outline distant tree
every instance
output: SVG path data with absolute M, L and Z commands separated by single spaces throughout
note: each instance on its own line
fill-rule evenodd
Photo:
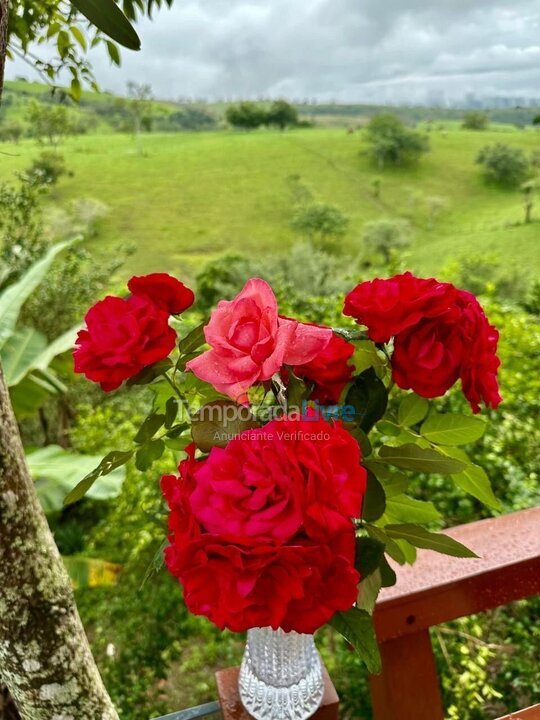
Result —
M 128 94 L 128 108 L 133 121 L 133 131 L 138 137 L 143 129 L 148 131 L 152 126 L 152 86 L 145 84 L 141 84 L 134 82 L 128 82 L 127 86 Z
M 371 146 L 370 153 L 381 169 L 387 164 L 394 165 L 404 164 L 417 161 L 421 155 L 429 150 L 429 144 L 427 138 L 415 131 L 408 129 L 399 118 L 389 113 L 373 116 L 366 128 L 366 139 Z
M 248 130 L 257 128 L 266 122 L 266 113 L 260 106 L 253 102 L 246 101 L 231 105 L 227 109 L 225 115 L 226 121 L 234 127 Z
M 297 125 L 299 120 L 297 110 L 291 104 L 284 100 L 275 100 L 272 104 L 266 114 L 266 124 L 278 127 L 279 129 L 283 130 L 288 127 L 293 127 Z
M 409 223 L 403 220 L 385 219 L 365 223 L 362 239 L 366 247 L 370 252 L 381 256 L 384 264 L 387 265 L 391 262 L 393 252 L 397 250 L 407 248 L 410 244 L 410 235 L 411 231 Z
M 31 128 L 30 132 L 37 139 L 40 144 L 46 141 L 51 145 L 56 145 L 70 130 L 70 125 L 68 111 L 64 105 L 54 104 L 43 104 L 33 99 L 29 104 L 27 114 L 27 118 Z
M 540 113 L 533 118 L 532 123 L 535 127 L 540 128 Z
M 476 162 L 482 166 L 485 178 L 488 181 L 504 187 L 511 188 L 519 187 L 529 176 L 531 168 L 530 164 L 524 152 L 519 148 L 514 148 L 498 142 L 497 144 L 486 146 L 480 151 Z
M 14 121 L 10 122 L 5 122 L 0 125 L 0 142 L 12 142 L 18 144 L 21 137 L 24 131 L 24 129 L 21 123 Z
M 297 206 L 291 221 L 291 227 L 302 234 L 316 246 L 325 249 L 333 244 L 346 233 L 349 222 L 349 218 L 335 205 L 324 203 L 312 203 Z
M 489 119 L 485 112 L 478 111 L 470 111 L 464 114 L 462 125 L 463 129 L 475 130 L 479 131 L 487 129 L 489 123 Z
M 181 110 L 173 113 L 168 117 L 168 124 L 174 127 L 184 130 L 208 130 L 216 127 L 216 121 L 215 117 L 204 109 L 193 107 L 185 107 Z
M 131 81 L 127 83 L 128 95 L 128 108 L 132 121 L 133 130 L 137 144 L 138 153 L 142 154 L 141 134 L 142 130 L 151 131 L 152 98 L 153 100 L 152 87 L 148 84 L 139 84 Z

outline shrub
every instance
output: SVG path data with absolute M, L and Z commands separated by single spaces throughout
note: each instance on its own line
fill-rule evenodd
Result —
M 24 131 L 22 124 L 15 121 L 0 124 L 0 142 L 12 142 L 17 144 L 22 136 Z
M 374 221 L 365 224 L 363 233 L 362 240 L 368 251 L 380 257 L 385 265 L 389 264 L 392 258 L 392 253 L 398 250 L 406 248 L 410 245 L 410 240 L 411 228 L 409 222 L 402 220 L 383 219 Z
M 225 116 L 228 123 L 234 127 L 244 129 L 256 129 L 266 122 L 266 113 L 260 106 L 253 102 L 245 101 L 238 104 L 229 106 L 226 111 Z
M 65 162 L 64 156 L 54 151 L 44 151 L 34 161 L 30 167 L 28 173 L 35 176 L 42 182 L 48 185 L 52 185 L 56 184 L 59 178 L 64 175 L 69 174 Z
M 282 130 L 288 127 L 293 127 L 298 125 L 298 112 L 291 104 L 284 100 L 275 100 L 272 104 L 268 111 L 267 111 L 265 120 L 266 124 L 275 126 Z
M 397 165 L 411 163 L 419 160 L 422 154 L 429 150 L 429 142 L 423 135 L 406 127 L 400 119 L 390 113 L 385 113 L 372 118 L 366 127 L 366 138 L 371 147 L 370 154 L 381 169 L 386 165 Z
M 523 150 L 500 143 L 483 147 L 478 156 L 476 162 L 482 166 L 485 179 L 502 187 L 513 188 L 519 187 L 526 180 L 530 173 L 530 164 Z
M 472 111 L 465 113 L 463 119 L 462 126 L 464 129 L 475 130 L 479 131 L 487 129 L 489 124 L 489 120 L 488 116 L 484 113 L 479 111 Z
M 291 222 L 291 227 L 300 233 L 315 245 L 324 249 L 329 247 L 345 234 L 349 224 L 349 218 L 335 205 L 319 202 L 299 205 L 294 212 Z

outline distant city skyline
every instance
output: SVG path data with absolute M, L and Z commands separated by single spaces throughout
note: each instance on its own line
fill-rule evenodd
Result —
M 280 97 L 321 102 L 448 105 L 481 103 L 484 98 L 525 103 L 540 99 L 540 0 L 515 0 L 511 3 L 498 0 L 461 0 L 437 5 L 427 0 L 313 0 L 309 4 L 299 0 L 178 0 L 171 9 L 156 10 L 154 20 L 142 19 L 137 26 L 143 45 L 140 53 L 122 51 L 123 67 L 111 66 L 103 47 L 93 50 L 90 57 L 100 88 L 124 95 L 129 80 L 151 84 L 156 97 L 167 99 L 198 97 L 210 100 L 264 97 Z M 20 59 L 8 63 L 7 78 L 21 76 L 38 79 Z M 37 54 L 46 52 L 41 45 Z

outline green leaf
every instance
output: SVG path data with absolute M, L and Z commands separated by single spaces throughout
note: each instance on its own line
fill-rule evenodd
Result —
M 302 402 L 308 398 L 310 394 L 310 387 L 308 387 L 306 383 L 295 375 L 291 368 L 287 368 L 287 377 L 288 375 L 286 395 L 288 408 L 302 408 Z
M 0 294 L 0 349 L 14 331 L 21 308 L 31 294 L 43 280 L 51 264 L 60 252 L 73 244 L 76 240 L 70 240 L 53 245 L 44 256 L 30 267 L 19 280 L 11 285 Z
M 57 49 L 59 54 L 61 58 L 64 58 L 68 51 L 70 47 L 71 43 L 68 33 L 64 30 L 60 30 L 57 36 Z
M 366 578 L 379 567 L 384 556 L 385 545 L 380 541 L 370 537 L 362 536 L 356 538 L 355 566 L 362 578 Z
M 468 558 L 474 558 L 478 557 L 474 552 L 449 536 L 437 533 L 433 533 L 417 525 L 411 524 L 397 524 L 395 525 L 386 525 L 385 530 L 389 537 L 396 539 L 402 539 L 419 548 L 430 549 L 445 554 L 457 557 Z
M 166 434 L 167 438 L 177 438 L 186 430 L 190 427 L 190 423 L 179 423 L 172 426 Z M 191 437 L 190 440 L 191 442 Z
M 381 579 L 382 587 L 390 587 L 396 584 L 397 581 L 397 577 L 395 572 L 388 562 L 385 556 L 383 556 L 380 567 Z
M 366 530 L 370 536 L 385 544 L 385 551 L 397 562 L 401 565 L 405 564 L 406 558 L 401 548 L 396 541 L 389 537 L 382 529 L 372 525 L 366 526 Z
M 429 409 L 429 402 L 424 398 L 419 396 L 414 393 L 410 393 L 404 397 L 399 407 L 398 416 L 399 424 L 408 427 L 416 424 L 424 419 Z
M 124 451 L 120 451 L 116 450 L 111 452 L 104 457 L 99 464 L 82 479 L 64 499 L 64 506 L 71 504 L 79 500 L 85 496 L 98 478 L 109 474 L 126 463 L 133 455 L 134 450 Z
M 460 445 L 469 443 L 478 440 L 485 432 L 486 424 L 482 419 L 472 416 L 453 414 L 433 414 L 428 417 L 421 427 L 421 434 L 431 442 L 443 445 Z
M 110 59 L 115 65 L 120 66 L 121 64 L 121 60 L 120 53 L 117 46 L 114 42 L 107 40 L 106 42 L 108 54 Z
M 358 587 L 357 606 L 360 610 L 364 610 L 370 615 L 372 615 L 374 610 L 379 592 L 382 586 L 382 577 L 381 572 L 378 567 L 375 571 L 366 578 L 361 581 Z
M 386 498 L 384 490 L 381 484 L 377 478 L 372 472 L 368 470 L 367 475 L 367 484 L 366 491 L 363 502 L 362 513 L 362 519 L 367 522 L 374 522 L 380 518 L 385 511 L 386 503 Z
M 164 438 L 164 442 L 166 447 L 174 451 L 183 451 L 192 441 L 192 437 L 182 437 L 178 438 Z
M 151 413 L 143 422 L 133 439 L 137 444 L 143 444 L 152 439 L 157 431 L 164 425 L 166 417 L 165 414 L 155 413 Z
M 82 88 L 80 82 L 78 78 L 72 78 L 70 85 L 70 95 L 75 102 L 79 102 L 81 98 L 82 94 Z
M 91 558 L 78 555 L 74 556 L 63 556 L 62 559 L 69 575 L 74 589 L 114 585 L 121 570 L 121 566 L 98 558 Z
M 113 0 L 70 0 L 73 5 L 94 25 L 105 34 L 126 48 L 133 50 L 139 50 L 141 46 L 140 40 L 136 32 L 131 24 Z
M 376 425 L 376 429 L 380 434 L 392 437 L 396 437 L 400 435 L 401 431 L 401 428 L 391 421 L 387 421 L 383 420 Z
M 396 495 L 391 498 L 387 498 L 385 515 L 384 516 L 385 524 L 402 523 L 427 523 L 439 520 L 441 519 L 441 515 L 431 501 L 422 501 L 403 494 L 401 495 Z
M 467 455 L 462 449 L 447 447 L 440 450 L 446 454 L 463 461 L 466 465 L 463 471 L 451 476 L 455 483 L 464 491 L 476 498 L 481 502 L 490 507 L 496 510 L 501 510 L 501 504 L 498 498 L 494 494 L 488 475 L 482 467 L 472 463 Z
M 34 480 L 37 493 L 43 508 L 46 513 L 58 511 L 62 509 L 66 497 L 77 485 L 82 473 L 92 473 L 101 458 L 93 456 L 83 455 L 69 451 L 56 445 L 50 445 L 27 454 L 27 462 L 30 473 Z M 120 492 L 125 476 L 125 468 L 119 467 L 109 473 L 106 478 L 101 478 L 89 489 L 88 496 L 96 500 L 104 500 L 117 497 Z
M 0 358 L 5 375 L 5 379 L 8 387 L 12 387 L 22 381 L 27 374 L 33 367 L 36 360 L 47 346 L 47 340 L 43 335 L 34 329 L 29 327 L 18 327 L 10 336 L 0 350 Z
M 87 44 L 86 39 L 79 27 L 75 26 L 71 26 L 70 31 L 77 42 L 84 51 L 88 50 L 87 49 Z
M 351 405 L 355 410 L 355 418 L 358 425 L 364 432 L 368 433 L 378 420 L 383 416 L 387 406 L 388 400 L 388 395 L 387 390 L 384 384 L 377 376 L 373 368 L 368 368 L 359 375 L 355 377 L 347 393 L 345 403 L 347 405 Z
M 177 399 L 174 397 L 172 397 L 167 400 L 165 408 L 165 419 L 164 424 L 166 429 L 170 430 L 177 416 L 179 404 Z
M 339 612 L 334 615 L 329 624 L 343 636 L 355 649 L 359 656 L 366 665 L 369 672 L 375 674 L 381 672 L 381 660 L 372 619 L 370 615 L 363 610 L 352 608 L 345 612 Z
M 73 347 L 80 326 L 76 326 L 68 331 L 48 345 L 45 337 L 33 328 L 17 328 L 8 339 L 0 351 L 0 357 L 4 368 L 7 384 L 11 387 L 20 383 L 29 372 L 35 370 L 46 371 L 48 367 L 54 358 Z
M 395 496 L 405 493 L 410 483 L 410 478 L 404 474 L 386 466 L 379 462 L 370 459 L 364 462 L 365 466 L 374 473 L 381 483 L 384 489 L 387 500 Z
M 17 419 L 20 420 L 33 415 L 48 399 L 51 393 L 56 393 L 55 388 L 32 373 L 31 373 L 16 385 L 10 388 L 10 396 L 12 405 Z
M 395 541 L 401 550 L 404 556 L 406 564 L 412 565 L 416 562 L 417 556 L 417 551 L 415 547 L 407 541 L 402 539 L 396 539 Z
M 206 342 L 204 332 L 205 323 L 202 323 L 191 331 L 179 342 L 178 347 L 181 356 L 191 354 L 197 350 Z
M 192 437 L 198 448 L 204 452 L 209 452 L 213 446 L 225 447 L 229 441 L 243 431 L 259 427 L 259 423 L 246 407 L 240 406 L 232 400 L 216 400 L 202 406 L 192 419 Z
M 144 368 L 137 374 L 127 380 L 126 385 L 128 386 L 141 385 L 146 385 L 151 383 L 170 369 L 174 363 L 168 358 L 164 359 Z
M 372 452 L 372 447 L 369 439 L 366 433 L 357 425 L 353 423 L 344 422 L 343 424 L 346 429 L 357 441 L 360 447 L 362 455 L 362 459 L 368 457 Z
M 352 359 L 352 362 L 358 375 L 370 367 L 374 369 L 378 376 L 383 376 L 385 368 L 385 362 L 379 353 L 374 343 L 369 340 L 364 340 L 359 342 L 355 342 L 355 352 Z
M 465 465 L 463 462 L 456 459 L 447 457 L 433 448 L 422 448 L 414 444 L 406 444 L 396 447 L 382 446 L 379 451 L 379 458 L 384 461 L 396 467 L 407 470 L 429 473 L 452 474 L 460 472 L 464 469 Z
M 156 439 L 140 447 L 137 451 L 135 457 L 135 464 L 138 470 L 143 472 L 149 469 L 153 463 L 161 457 L 165 449 L 165 445 L 164 441 L 160 439 Z

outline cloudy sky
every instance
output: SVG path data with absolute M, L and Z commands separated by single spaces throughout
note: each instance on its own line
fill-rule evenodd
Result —
M 127 80 L 151 83 L 156 96 L 175 99 L 179 97 L 231 98 L 269 96 L 345 101 L 410 102 L 464 98 L 469 93 L 484 96 L 540 97 L 540 0 L 175 0 L 173 7 L 156 13 L 154 21 L 143 20 L 137 25 L 144 49 L 138 53 L 123 52 L 122 69 L 111 66 L 103 50 L 95 51 L 91 59 L 101 87 L 117 92 L 124 92 Z M 19 61 L 10 67 L 9 76 L 30 73 Z

